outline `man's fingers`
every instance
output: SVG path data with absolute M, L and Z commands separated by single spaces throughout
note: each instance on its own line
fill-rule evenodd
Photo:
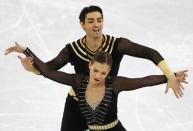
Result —
M 183 83 L 188 84 L 188 82 L 184 80 Z
M 187 75 L 188 70 L 183 70 L 183 73 L 185 77 L 188 77 L 188 73 Z
M 183 70 L 184 73 L 188 72 L 188 70 Z
M 176 91 L 173 90 L 174 93 L 177 98 L 178 100 L 179 98 L 179 97 Z
M 180 83 L 180 87 L 183 91 L 184 90 L 184 86 L 181 84 Z
M 188 74 L 186 73 L 184 73 L 185 77 L 188 77 Z
M 189 71 L 187 70 L 184 70 L 180 71 L 180 73 L 187 73 Z
M 179 88 L 177 91 L 180 97 L 184 96 L 183 95 L 183 91 Z
M 181 98 L 183 96 L 183 92 L 180 90 L 179 89 L 178 93 Z
M 167 85 L 165 92 L 166 95 L 168 93 L 169 87 Z
M 180 82 L 178 83 L 179 87 L 178 85 L 176 89 L 180 97 L 184 96 L 183 95 L 183 91 L 184 87 L 183 86 Z
M 181 83 L 178 81 L 178 83 L 177 81 L 178 85 L 176 89 L 180 97 L 184 96 L 183 95 L 183 93 L 182 89 L 184 89 Z

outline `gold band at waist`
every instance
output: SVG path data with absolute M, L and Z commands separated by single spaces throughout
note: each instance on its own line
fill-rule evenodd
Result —
M 94 130 L 105 130 L 115 127 L 117 125 L 119 121 L 116 119 L 116 120 L 108 124 L 104 125 L 88 125 L 89 129 Z

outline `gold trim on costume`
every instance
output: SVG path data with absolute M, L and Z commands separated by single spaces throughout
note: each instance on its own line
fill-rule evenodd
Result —
M 74 43 L 70 44 L 73 50 L 77 56 L 83 60 L 88 62 L 90 61 L 89 58 L 91 58 L 95 53 L 88 50 L 86 51 L 84 47 L 85 45 L 83 43 L 83 38 L 82 38 L 78 40 L 73 42 Z M 104 42 L 102 46 L 99 50 L 103 50 L 108 53 L 110 54 L 112 53 L 116 38 L 112 36 L 107 35 L 103 35 L 104 39 Z M 87 52 L 87 51 L 90 53 L 89 55 Z
M 76 46 L 79 50 L 79 51 L 85 55 L 87 55 L 85 51 L 83 51 L 79 44 L 78 44 L 76 40 L 75 44 Z
M 113 49 L 116 38 L 114 38 L 112 43 L 111 48 L 109 52 L 109 54 L 111 54 Z
M 174 77 L 175 76 L 173 72 L 168 65 L 165 60 L 163 60 L 159 62 L 158 65 L 158 66 L 162 71 L 167 78 L 168 79 L 170 79 Z
M 103 49 L 104 47 L 107 43 L 107 35 L 104 35 L 104 43 L 102 47 Z
M 88 62 L 89 62 L 89 60 L 81 56 L 76 50 L 73 44 L 71 44 L 72 49 L 73 49 L 77 56 L 78 56 L 82 59 Z

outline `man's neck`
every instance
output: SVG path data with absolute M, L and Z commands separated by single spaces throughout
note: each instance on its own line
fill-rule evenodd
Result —
M 102 45 L 103 36 L 101 34 L 101 37 L 95 38 L 87 36 L 86 37 L 85 41 L 87 42 L 85 42 L 87 47 L 88 48 L 92 51 L 94 52 L 95 51 Z

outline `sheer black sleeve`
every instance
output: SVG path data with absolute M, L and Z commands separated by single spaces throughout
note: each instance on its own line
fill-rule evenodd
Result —
M 149 75 L 151 76 L 147 76 L 142 78 L 128 78 L 120 76 L 116 77 L 113 78 L 113 87 L 114 91 L 118 93 L 122 91 L 128 91 L 137 89 L 149 86 L 152 86 L 165 83 L 167 82 L 167 78 L 163 75 Z
M 151 48 L 140 45 L 129 40 L 124 38 L 121 38 L 120 43 L 118 45 L 118 49 L 119 53 L 123 54 L 124 55 L 128 55 L 136 57 L 143 58 L 150 60 L 155 64 L 157 65 L 159 62 L 163 60 L 163 58 L 158 51 L 155 50 Z
M 63 48 L 57 56 L 50 61 L 46 62 L 45 64 L 50 68 L 54 70 L 58 70 L 67 64 L 70 60 L 70 52 L 68 48 L 69 47 L 64 47 L 66 48 Z M 29 55 L 26 50 L 23 52 L 26 56 L 30 56 Z
M 75 74 L 70 74 L 63 72 L 54 70 L 48 66 L 48 65 L 43 62 L 36 56 L 35 55 L 29 48 L 27 48 L 25 53 L 29 55 L 28 56 L 33 58 L 34 62 L 33 65 L 40 71 L 43 76 L 57 82 L 67 85 L 74 87 L 72 88 L 77 88 L 80 82 L 80 80 L 82 76 L 83 75 Z

